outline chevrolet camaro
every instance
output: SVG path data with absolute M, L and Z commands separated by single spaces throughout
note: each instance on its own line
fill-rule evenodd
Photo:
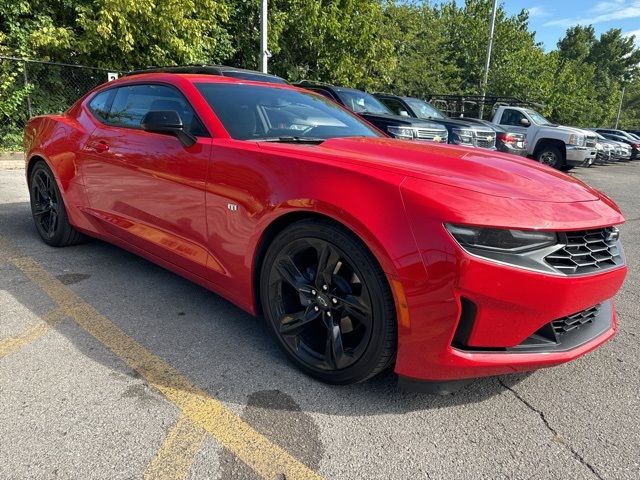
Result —
M 87 237 L 100 238 L 144 257 L 219 294 L 250 313 L 264 316 L 277 342 L 296 366 L 320 380 L 341 385 L 366 380 L 391 366 L 407 387 L 434 386 L 440 392 L 471 378 L 532 370 L 573 360 L 611 339 L 617 327 L 613 299 L 627 272 L 617 226 L 625 220 L 613 200 L 576 179 L 527 159 L 480 149 L 390 138 L 363 120 L 324 97 L 289 85 L 207 74 L 156 71 L 128 76 L 95 88 L 62 114 L 31 118 L 25 130 L 26 172 L 35 226 L 44 243 L 57 247 L 75 244 Z

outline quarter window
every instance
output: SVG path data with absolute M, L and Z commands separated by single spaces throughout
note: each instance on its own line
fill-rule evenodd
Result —
M 106 118 L 99 117 L 106 123 L 116 126 L 132 128 L 141 128 L 141 121 L 148 111 L 172 110 L 178 112 L 187 131 L 196 136 L 208 136 L 201 122 L 190 105 L 181 93 L 171 87 L 163 85 L 149 84 L 145 85 L 133 85 L 118 87 Z
M 112 101 L 115 94 L 115 89 L 109 89 L 98 94 L 91 100 L 89 104 L 89 108 L 94 115 L 99 119 L 105 122 L 108 121 L 109 109 Z

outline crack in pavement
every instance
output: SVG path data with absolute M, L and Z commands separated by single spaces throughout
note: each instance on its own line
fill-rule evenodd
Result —
M 561 440 L 561 444 L 570 451 L 576 460 L 590 470 L 597 479 L 604 480 L 603 478 L 591 464 L 584 459 L 581 454 L 574 449 L 571 445 L 567 444 L 564 440 L 550 424 L 545 416 L 544 412 L 536 408 L 513 389 L 504 383 L 502 379 L 498 379 L 499 383 L 508 390 L 521 402 L 532 411 L 538 414 L 544 425 L 554 436 Z

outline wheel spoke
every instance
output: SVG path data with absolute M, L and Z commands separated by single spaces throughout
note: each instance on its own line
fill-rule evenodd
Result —
M 333 325 L 328 328 L 325 352 L 325 356 L 332 367 L 336 369 L 340 368 L 348 362 L 348 358 L 344 350 L 341 331 L 338 325 Z
M 45 214 L 50 212 L 51 210 L 50 206 L 48 204 L 44 205 L 40 204 L 41 203 L 36 203 L 34 207 L 34 215 L 37 216 L 41 216 Z
M 49 190 L 48 188 L 43 181 L 41 177 L 41 175 L 36 175 L 34 180 L 35 180 L 36 185 L 37 193 L 41 198 L 47 202 L 48 202 L 50 197 L 48 192 Z
M 49 218 L 49 223 L 48 225 L 47 232 L 50 236 L 54 235 L 57 224 L 57 220 L 58 216 L 55 210 L 51 210 Z
M 324 243 L 318 253 L 318 262 L 316 280 L 316 286 L 321 289 L 323 285 L 330 285 L 332 282 L 332 277 L 340 258 L 339 254 L 334 250 L 330 244 Z
M 348 295 L 340 300 L 343 307 L 345 313 L 353 317 L 361 323 L 370 323 L 370 308 L 364 301 L 361 297 L 353 295 Z
M 306 283 L 306 279 L 295 264 L 290 256 L 287 256 L 278 261 L 276 268 L 278 272 L 283 279 L 297 290 L 305 290 Z
M 279 330 L 282 335 L 298 335 L 314 321 L 320 316 L 320 312 L 316 311 L 311 305 L 306 310 L 290 314 L 284 314 L 280 320 L 280 326 Z

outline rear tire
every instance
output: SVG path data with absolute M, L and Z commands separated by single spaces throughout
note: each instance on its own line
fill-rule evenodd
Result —
M 364 381 L 381 372 L 395 360 L 397 331 L 394 300 L 385 275 L 375 258 L 361 241 L 347 230 L 332 222 L 320 220 L 302 220 L 289 226 L 274 239 L 266 252 L 260 275 L 260 297 L 264 315 L 278 343 L 295 365 L 308 374 L 324 382 L 335 384 L 349 384 Z
M 69 222 L 66 207 L 52 171 L 44 161 L 38 161 L 32 169 L 29 179 L 29 186 L 32 216 L 37 230 L 43 241 L 51 246 L 60 247 L 78 244 L 85 240 L 85 236 L 73 228 Z

